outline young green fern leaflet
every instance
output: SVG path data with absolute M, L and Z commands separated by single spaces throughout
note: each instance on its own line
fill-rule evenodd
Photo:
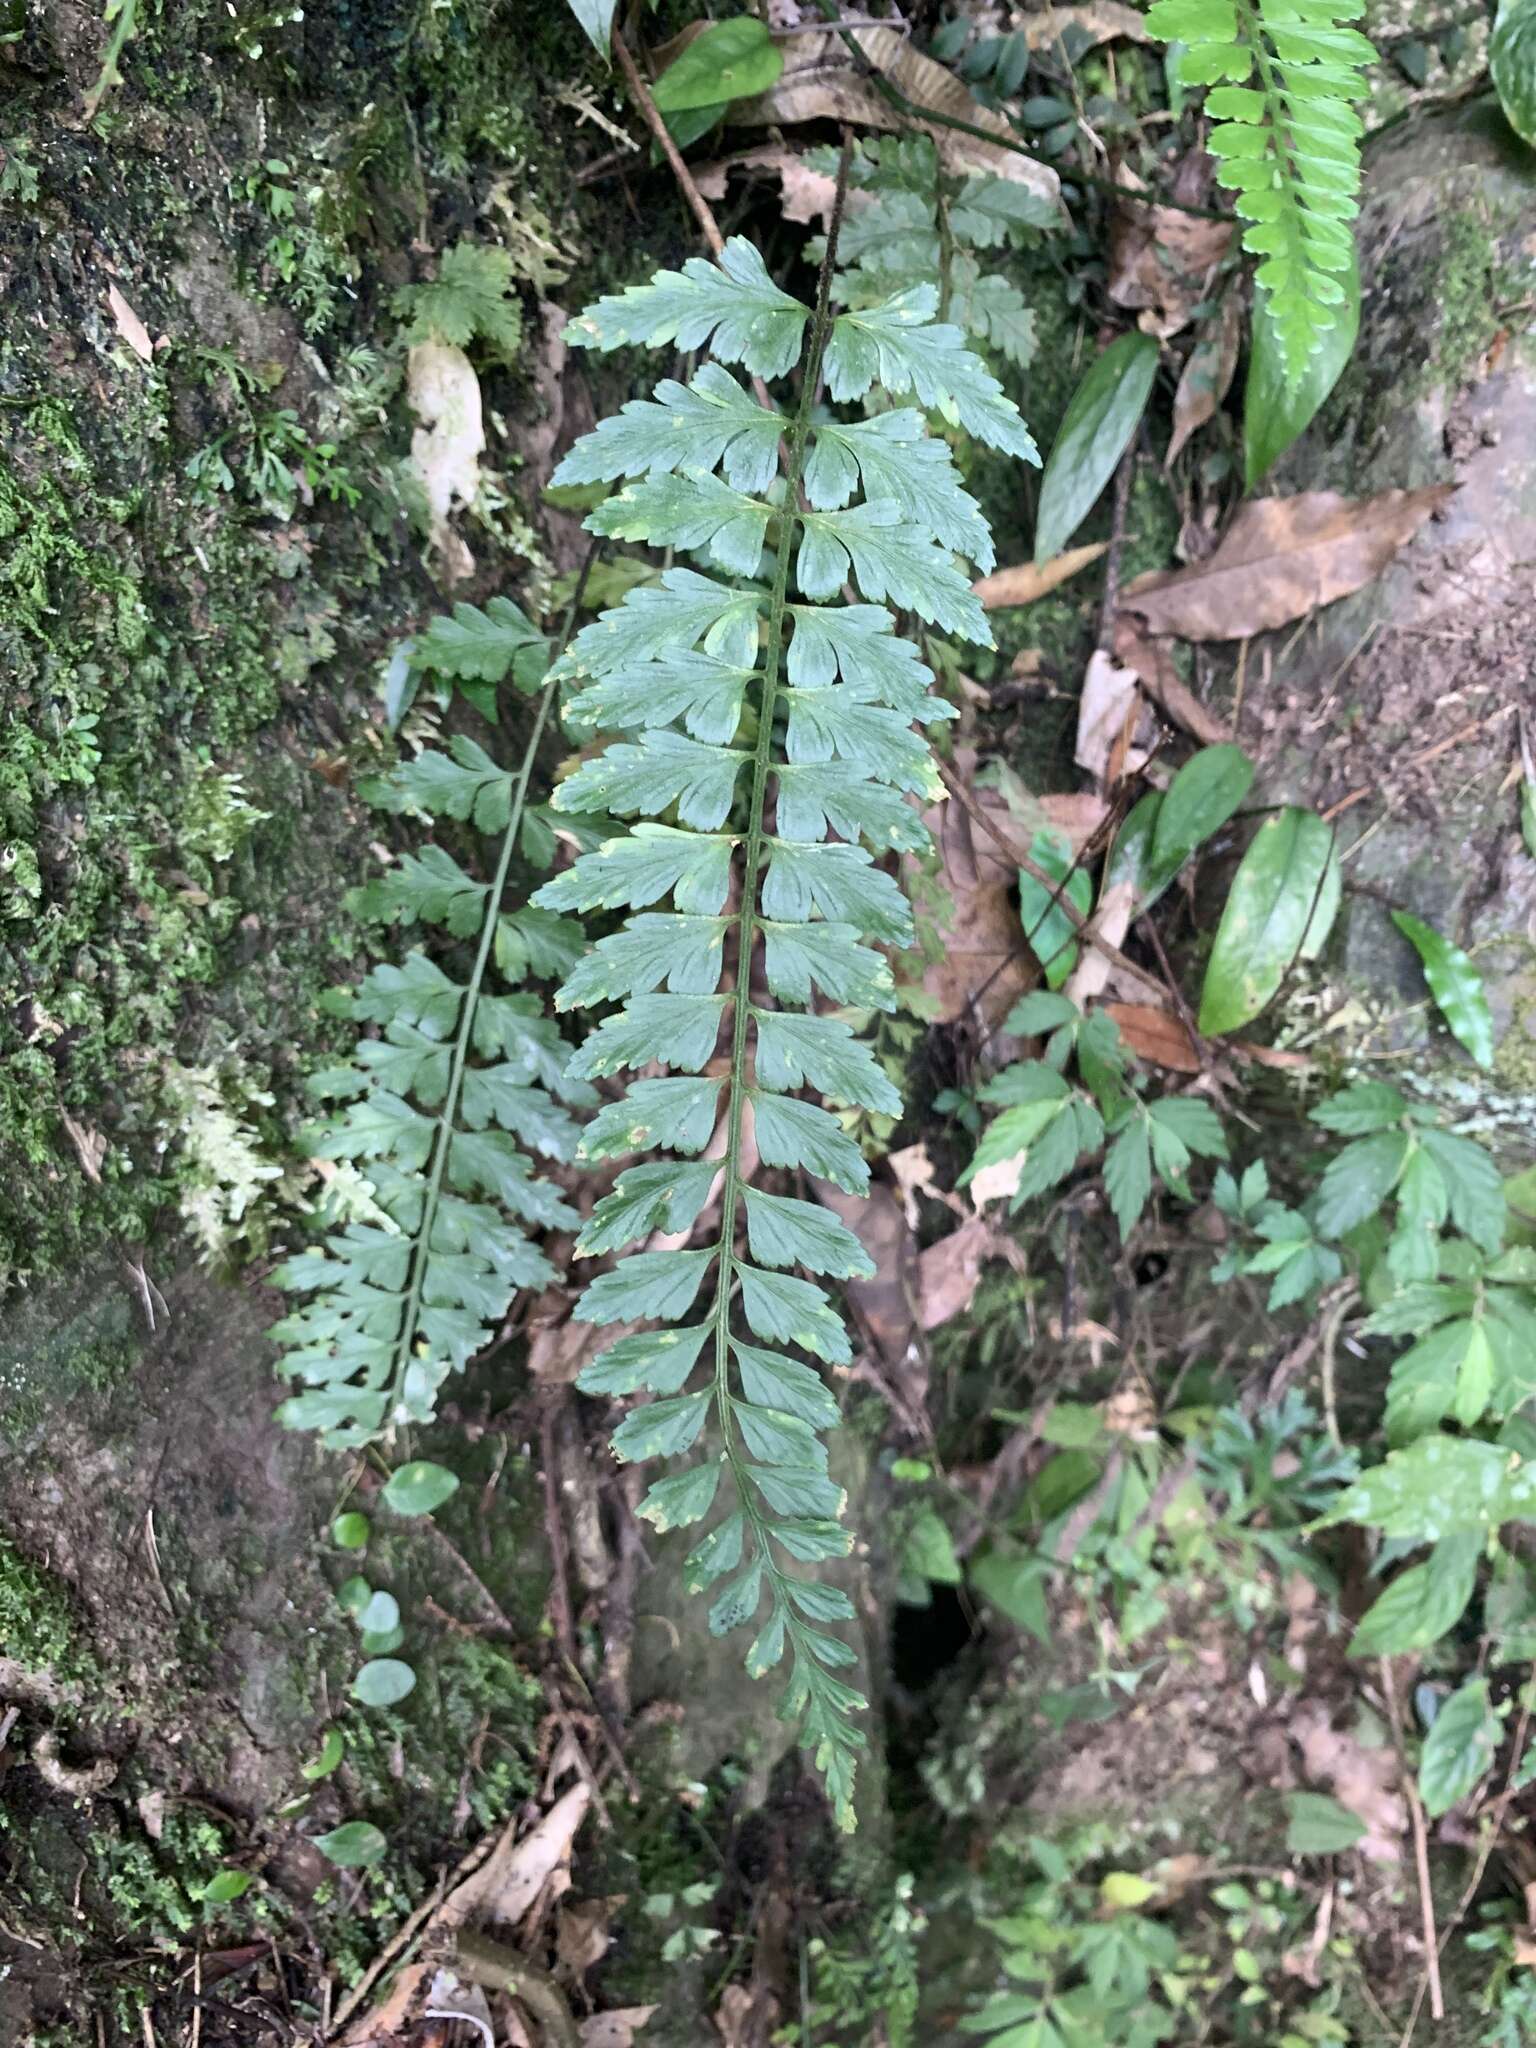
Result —
M 1352 103 L 1363 95 L 1362 68 L 1377 58 L 1368 38 L 1341 24 L 1364 12 L 1357 0 L 1157 0 L 1146 18 L 1154 34 L 1187 45 L 1178 61 L 1184 85 L 1212 85 L 1205 106 L 1216 122 L 1206 145 L 1219 162 L 1218 182 L 1235 191 L 1237 210 L 1247 223 L 1243 246 L 1263 258 L 1257 271 L 1289 377 L 1295 382 L 1324 333 L 1336 325 L 1354 255 L 1352 228 L 1360 177 L 1359 139 L 1364 129 Z
M 634 914 L 579 963 L 556 998 L 559 1007 L 622 1002 L 587 1038 L 570 1071 L 589 1078 L 659 1063 L 669 1074 L 637 1080 L 585 1128 L 582 1150 L 594 1160 L 656 1150 L 673 1155 L 629 1167 L 593 1211 L 578 1249 L 596 1257 L 665 1231 L 683 1242 L 719 1186 L 720 1226 L 705 1247 L 637 1250 L 590 1284 L 575 1313 L 590 1322 L 643 1321 L 661 1326 L 623 1338 L 581 1374 L 587 1393 L 660 1397 L 628 1414 L 612 1441 L 625 1460 L 689 1454 L 709 1430 L 706 1454 L 652 1486 L 640 1511 L 661 1530 L 705 1522 L 725 1481 L 724 1512 L 686 1557 L 690 1588 L 716 1587 L 708 1623 L 716 1634 L 754 1623 L 747 1667 L 759 1676 L 789 1658 L 783 1713 L 800 1720 L 842 1825 L 850 1827 L 861 1696 L 841 1677 L 855 1653 L 825 1625 L 852 1616 L 847 1595 L 794 1569 L 848 1552 L 823 1436 L 839 1406 L 809 1358 L 838 1366 L 852 1357 L 842 1320 L 813 1276 L 843 1279 L 873 1270 L 857 1238 L 821 1203 L 755 1186 L 747 1137 L 761 1165 L 865 1192 L 868 1169 L 835 1115 L 798 1091 L 895 1116 L 900 1097 L 867 1048 L 828 1006 L 893 1008 L 890 968 L 865 941 L 907 944 L 912 920 L 899 888 L 870 855 L 921 848 L 928 837 L 906 795 L 938 793 L 928 746 L 911 728 L 952 714 L 927 692 L 932 676 L 879 602 L 837 602 L 846 580 L 977 643 L 990 643 L 984 616 L 950 549 L 991 559 L 985 522 L 919 411 L 899 407 L 869 421 L 822 418 L 815 409 L 821 373 L 832 401 L 909 394 L 1020 457 L 1034 452 L 1018 412 L 954 327 L 935 323 L 931 286 L 830 320 L 826 265 L 816 316 L 775 286 L 752 246 L 734 239 L 718 266 L 699 260 L 592 307 L 567 333 L 578 346 L 712 342 L 717 363 L 626 408 L 577 445 L 556 475 L 562 483 L 637 477 L 590 515 L 592 530 L 694 549 L 742 583 L 675 567 L 579 634 L 569 664 L 587 683 L 569 706 L 570 723 L 625 734 L 561 785 L 554 808 L 642 819 L 543 888 L 535 901 L 556 910 L 622 906 Z M 720 363 L 779 377 L 803 361 L 793 418 L 765 409 Z M 769 589 L 756 581 L 770 535 L 777 550 Z M 698 1320 L 687 1320 L 711 1275 L 713 1291 Z M 723 1157 L 700 1157 L 722 1132 Z
M 488 613 L 461 604 L 452 619 L 437 620 L 417 648 L 421 663 L 470 685 L 494 686 L 511 672 L 518 688 L 541 691 L 519 769 L 504 771 L 477 743 L 460 734 L 443 750 L 428 747 L 381 780 L 370 794 L 385 807 L 466 821 L 499 839 L 490 881 L 477 881 L 439 846 L 403 856 L 384 879 L 359 892 L 359 909 L 389 918 L 438 924 L 475 947 L 464 980 L 456 979 L 420 950 L 371 971 L 351 997 L 351 1014 L 382 1031 L 361 1039 L 351 1062 L 312 1077 L 311 1092 L 348 1105 L 311 1139 L 316 1156 L 357 1163 L 371 1212 L 279 1269 L 278 1284 L 311 1297 L 272 1331 L 288 1348 L 279 1370 L 303 1386 L 279 1410 L 288 1426 L 318 1430 L 331 1446 L 356 1446 L 405 1423 L 431 1421 L 441 1380 L 484 1348 L 517 1289 L 548 1285 L 555 1273 L 526 1232 L 576 1221 L 554 1186 L 534 1175 L 531 1153 L 568 1160 L 578 1135 L 569 1109 L 592 1103 L 592 1090 L 565 1077 L 566 1048 L 535 995 L 488 991 L 493 964 L 503 984 L 563 971 L 581 950 L 580 928 L 544 911 L 500 907 L 513 856 L 528 825 L 527 784 L 558 685 L 542 638 L 509 600 L 496 599 Z

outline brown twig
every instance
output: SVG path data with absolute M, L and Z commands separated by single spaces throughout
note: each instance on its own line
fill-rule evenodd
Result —
M 1119 967 L 1161 997 L 1165 992 L 1160 981 L 1091 929 L 1091 922 L 1061 890 L 1062 885 L 1031 859 L 975 800 L 948 764 L 940 760 L 937 764 L 940 778 L 971 819 L 989 835 L 1013 864 L 1052 893 L 1053 900 L 1077 929 L 1079 936 Z
M 1428 1864 L 1426 1821 L 1418 1789 L 1406 1758 L 1401 1713 L 1390 1658 L 1381 1658 L 1379 1666 L 1411 1819 L 1425 1954 L 1425 1977 L 1432 2019 L 1439 2021 L 1444 2019 L 1444 2002 L 1439 1970 L 1439 1945 Z M 1419 2007 L 1417 2002 L 1404 2037 L 1404 2043 L 1411 2039 Z
M 543 1482 L 545 1528 L 551 1562 L 550 1606 L 556 1641 L 566 1662 L 574 1666 L 578 1660 L 569 1579 L 569 1557 L 567 1535 L 560 1504 L 557 1481 L 557 1451 L 555 1439 L 555 1402 L 543 1391 L 539 1404 L 540 1446 Z
M 724 250 L 724 241 L 712 210 L 700 192 L 660 113 L 622 33 L 614 32 L 612 46 L 635 104 L 656 140 L 697 220 L 705 239 L 717 258 Z
M 581 2037 L 566 1997 L 548 1971 L 528 1958 L 477 1932 L 465 1930 L 456 1937 L 455 1957 L 465 1976 L 484 1989 L 509 1993 L 521 2001 L 538 2022 L 552 2048 L 581 2048 Z

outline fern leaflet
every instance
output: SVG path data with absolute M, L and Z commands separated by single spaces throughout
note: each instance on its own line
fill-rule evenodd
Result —
M 1215 121 L 1207 145 L 1219 162 L 1218 182 L 1235 192 L 1237 209 L 1245 221 L 1244 247 L 1262 258 L 1256 273 L 1286 368 L 1293 383 L 1336 320 L 1347 293 L 1341 280 L 1351 267 L 1363 127 L 1353 104 L 1363 94 L 1362 68 L 1377 59 L 1369 39 L 1342 24 L 1364 12 L 1357 0 L 1157 0 L 1146 19 L 1154 34 L 1187 45 L 1178 62 L 1184 85 L 1208 84 L 1207 110 Z
M 563 973 L 580 953 L 581 930 L 569 920 L 531 907 L 503 913 L 501 900 L 515 851 L 532 823 L 526 803 L 530 774 L 559 682 L 536 673 L 526 658 L 538 634 L 508 599 L 494 599 L 490 615 L 462 605 L 453 620 L 437 619 L 418 645 L 417 657 L 441 675 L 487 683 L 512 668 L 519 688 L 541 690 L 520 767 L 508 772 L 468 736 L 417 754 L 365 792 L 384 807 L 465 821 L 500 839 L 490 881 L 474 879 L 441 847 L 406 856 L 353 899 L 363 914 L 445 925 L 452 937 L 476 941 L 471 966 L 461 982 L 419 950 L 372 969 L 350 998 L 351 1015 L 380 1034 L 361 1038 L 351 1060 L 311 1078 L 312 1093 L 347 1105 L 310 1137 L 315 1156 L 354 1163 L 366 1185 L 369 1213 L 287 1261 L 275 1276 L 281 1286 L 306 1297 L 271 1332 L 287 1348 L 278 1370 L 302 1387 L 278 1411 L 288 1426 L 316 1430 L 332 1446 L 354 1446 L 408 1422 L 430 1421 L 442 1380 L 483 1348 L 517 1290 L 546 1285 L 555 1274 L 529 1234 L 577 1220 L 554 1187 L 535 1175 L 531 1156 L 569 1160 L 578 1134 L 571 1111 L 595 1100 L 588 1085 L 566 1078 L 566 1049 L 535 995 L 485 989 L 492 964 L 508 986 L 529 972 Z
M 812 421 L 823 366 L 833 398 L 861 397 L 877 378 L 1018 454 L 1032 449 L 1018 412 L 921 286 L 831 320 L 827 265 L 815 317 L 772 285 L 756 251 L 733 240 L 718 266 L 698 261 L 598 305 L 567 330 L 574 345 L 609 347 L 637 339 L 703 345 L 760 377 L 786 374 L 806 347 L 779 483 L 767 458 L 784 421 L 711 366 L 599 427 L 568 455 L 556 479 L 635 477 L 588 518 L 591 530 L 691 548 L 749 580 L 773 547 L 771 586 L 731 585 L 676 567 L 583 630 L 566 663 L 583 684 L 566 713 L 574 729 L 622 735 L 559 786 L 554 809 L 639 819 L 537 892 L 543 909 L 625 908 L 632 914 L 567 977 L 556 1006 L 623 1004 L 591 1030 L 570 1071 L 585 1078 L 659 1065 L 587 1125 L 581 1150 L 589 1159 L 663 1153 L 625 1170 L 588 1219 L 578 1250 L 596 1258 L 665 1231 L 684 1240 L 718 1194 L 720 1222 L 703 1248 L 634 1250 L 590 1283 L 575 1312 L 585 1322 L 650 1321 L 587 1366 L 578 1384 L 589 1394 L 656 1396 L 620 1422 L 611 1442 L 621 1460 L 700 1455 L 651 1487 L 640 1510 L 660 1531 L 706 1521 L 724 1484 L 725 1508 L 686 1557 L 687 1584 L 712 1590 L 711 1631 L 754 1625 L 746 1665 L 756 1676 L 790 1660 L 782 1713 L 800 1721 L 842 1826 L 850 1827 L 861 1695 L 842 1677 L 856 1653 L 826 1625 L 852 1617 L 846 1593 L 793 1568 L 845 1555 L 850 1547 L 822 1433 L 838 1420 L 838 1402 L 812 1363 L 848 1364 L 847 1331 L 820 1284 L 872 1271 L 859 1239 L 823 1204 L 756 1184 L 751 1160 L 864 1193 L 868 1169 L 837 1117 L 798 1090 L 895 1116 L 900 1096 L 833 1006 L 893 1007 L 890 967 L 866 941 L 908 943 L 912 924 L 902 893 L 874 856 L 927 843 L 907 794 L 938 791 L 928 749 L 911 726 L 951 715 L 927 690 L 933 676 L 879 602 L 834 602 L 846 580 L 984 645 L 989 630 L 951 549 L 990 559 L 988 531 L 944 447 L 910 406 L 865 421 Z

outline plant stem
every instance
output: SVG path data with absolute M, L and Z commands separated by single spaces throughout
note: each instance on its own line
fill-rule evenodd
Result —
M 451 1148 L 479 994 L 494 943 L 500 905 L 520 831 L 534 763 L 559 687 L 557 665 L 571 634 L 598 544 L 589 547 L 552 657 L 550 674 L 539 695 L 533 723 L 515 779 L 510 813 L 487 894 L 475 961 L 463 994 L 445 1094 L 438 1115 L 427 1187 L 411 1254 L 411 1278 L 404 1305 L 391 1382 L 389 1419 L 395 1420 L 402 1398 L 418 1321 L 435 1220 Z
M 851 137 L 845 137 L 797 408 L 788 435 L 784 498 L 777 566 L 769 606 L 745 846 L 729 1077 L 729 1102 L 718 1257 L 713 1388 L 725 1455 L 766 1567 L 776 1580 L 779 1574 L 764 1533 L 760 1510 L 750 1491 L 730 1412 L 729 1371 L 730 1304 L 734 1288 L 736 1212 L 742 1191 L 741 1144 L 745 1103 L 746 1041 L 750 1018 L 750 976 L 758 925 L 758 886 L 765 845 L 764 811 L 772 762 L 773 722 L 782 664 L 788 580 L 792 552 L 790 529 L 795 520 L 810 420 L 819 384 L 821 361 L 829 326 L 832 273 L 851 156 Z

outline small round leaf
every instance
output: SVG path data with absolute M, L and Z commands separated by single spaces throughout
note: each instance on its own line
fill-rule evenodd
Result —
M 358 1574 L 346 1579 L 337 1591 L 338 1602 L 345 1610 L 355 1616 L 361 1614 L 372 1598 L 373 1589 L 367 1580 Z
M 366 1515 L 353 1511 L 338 1516 L 333 1523 L 331 1532 L 334 1543 L 344 1550 L 360 1550 L 366 1545 L 370 1534 L 370 1523 Z
M 351 1688 L 353 1696 L 363 1704 L 372 1707 L 388 1707 L 404 1699 L 415 1688 L 416 1676 L 411 1666 L 400 1660 L 385 1657 L 371 1660 L 360 1668 Z
M 358 1626 L 367 1634 L 386 1634 L 399 1627 L 400 1617 L 398 1603 L 392 1594 L 382 1590 L 374 1592 L 356 1616 Z
M 383 1500 L 397 1514 L 414 1517 L 431 1513 L 456 1491 L 460 1483 L 456 1475 L 439 1464 L 423 1460 L 416 1460 L 403 1465 L 394 1472 L 383 1490 Z

